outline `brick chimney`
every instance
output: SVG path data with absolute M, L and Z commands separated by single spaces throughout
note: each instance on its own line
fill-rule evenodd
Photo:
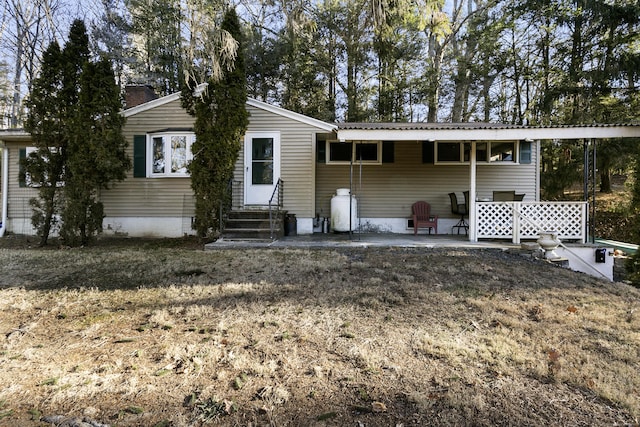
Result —
M 154 91 L 152 87 L 148 85 L 129 85 L 125 87 L 125 109 L 128 109 L 144 103 L 148 102 L 157 98 L 157 96 Z

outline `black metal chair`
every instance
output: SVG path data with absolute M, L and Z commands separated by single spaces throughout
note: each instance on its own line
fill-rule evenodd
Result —
M 468 204 L 468 191 L 464 193 L 465 199 L 465 203 L 462 204 L 458 203 L 457 197 L 455 193 L 449 193 L 451 204 L 451 212 L 456 215 L 460 215 L 460 219 L 452 228 L 452 232 L 453 234 L 453 229 L 457 229 L 457 234 L 460 234 L 460 229 L 464 229 L 466 235 L 468 233 L 469 225 L 465 220 L 465 216 L 467 216 L 469 211 Z

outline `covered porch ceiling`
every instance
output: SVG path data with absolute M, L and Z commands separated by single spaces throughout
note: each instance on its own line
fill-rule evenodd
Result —
M 500 141 L 527 140 L 554 140 L 629 138 L 635 138 L 640 137 L 640 123 L 618 124 L 557 125 L 553 126 L 532 126 L 486 123 L 338 123 L 337 128 L 337 138 L 341 141 L 373 141 L 377 140 L 392 141 Z

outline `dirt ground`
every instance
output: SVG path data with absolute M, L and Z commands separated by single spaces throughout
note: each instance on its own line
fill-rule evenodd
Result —
M 0 238 L 0 426 L 196 426 L 208 424 L 230 426 L 492 426 L 496 425 L 549 426 L 637 425 L 640 414 L 640 290 L 621 283 L 611 283 L 535 260 L 525 254 L 497 250 L 419 249 L 267 249 L 203 251 L 203 243 L 195 239 L 135 240 L 102 240 L 88 249 L 38 248 L 28 239 Z

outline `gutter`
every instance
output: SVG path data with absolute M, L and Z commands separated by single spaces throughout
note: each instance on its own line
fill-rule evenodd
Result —
M 0 222 L 0 237 L 3 237 L 7 227 L 8 209 L 8 181 L 9 175 L 8 171 L 9 161 L 9 156 L 8 149 L 4 143 L 2 148 L 2 188 L 1 192 L 2 196 L 2 216 Z

